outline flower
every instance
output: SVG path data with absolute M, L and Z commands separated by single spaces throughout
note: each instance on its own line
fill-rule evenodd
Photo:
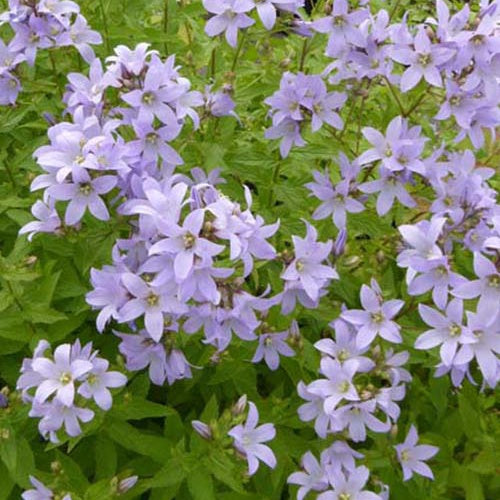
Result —
M 252 401 L 248 403 L 249 408 L 247 418 L 245 424 L 239 424 L 231 429 L 227 434 L 234 439 L 233 444 L 237 451 L 241 453 L 248 461 L 248 475 L 252 475 L 258 470 L 260 460 L 273 469 L 276 465 L 276 459 L 274 454 L 268 446 L 261 444 L 274 439 L 276 432 L 274 425 L 269 423 L 261 425 L 257 427 L 259 416 L 256 406 Z
M 412 477 L 414 472 L 427 478 L 434 479 L 433 474 L 429 466 L 423 462 L 438 454 L 439 448 L 431 445 L 417 445 L 418 438 L 418 434 L 414 425 L 412 425 L 404 442 L 395 446 L 397 453 L 398 459 L 402 467 L 404 479 L 406 481 Z
M 48 489 L 45 485 L 32 476 L 29 476 L 30 481 L 34 489 L 27 490 L 20 496 L 24 500 L 51 500 L 54 498 L 54 494 L 52 490 Z M 62 497 L 58 496 L 63 500 L 71 500 L 71 494 L 67 494 Z
M 286 343 L 286 340 L 289 336 L 289 331 L 283 331 L 285 332 L 273 333 L 266 333 L 259 336 L 259 344 L 252 360 L 254 364 L 264 359 L 266 363 L 271 370 L 276 370 L 279 366 L 280 360 L 279 356 L 281 355 L 287 357 L 295 356 L 295 353 L 291 347 Z

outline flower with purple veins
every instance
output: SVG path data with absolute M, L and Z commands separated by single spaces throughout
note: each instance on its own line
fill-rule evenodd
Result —
M 225 247 L 222 245 L 216 244 L 200 236 L 203 226 L 206 212 L 202 209 L 197 209 L 186 216 L 182 226 L 174 225 L 165 226 L 162 231 L 167 237 L 154 244 L 150 249 L 150 255 L 162 253 L 168 253 L 174 256 L 174 271 L 176 279 L 180 282 L 186 279 L 192 270 L 194 265 L 195 256 L 199 257 L 204 263 L 209 262 L 210 264 L 212 258 L 224 251 Z
M 109 212 L 104 202 L 100 196 L 109 192 L 114 188 L 117 182 L 117 177 L 110 175 L 106 175 L 92 179 L 86 169 L 78 168 L 73 170 L 72 174 L 73 182 L 53 185 L 47 189 L 48 196 L 56 200 L 69 201 L 65 215 L 65 223 L 68 225 L 75 225 L 80 221 L 88 209 L 93 216 L 100 220 L 105 221 L 109 219 Z
M 339 403 L 344 400 L 351 401 L 359 401 L 359 396 L 356 389 L 353 384 L 352 380 L 359 367 L 358 362 L 354 360 L 347 360 L 342 364 L 328 357 L 323 357 L 321 361 L 321 367 L 320 372 L 328 378 L 316 380 L 310 383 L 307 390 L 313 394 L 319 396 L 324 399 L 324 409 L 325 413 L 331 415 L 334 411 Z
M 475 343 L 476 339 L 470 330 L 463 325 L 463 301 L 458 299 L 453 299 L 446 308 L 445 316 L 435 310 L 423 304 L 419 304 L 419 313 L 424 322 L 434 328 L 425 332 L 418 337 L 415 343 L 415 348 L 426 350 L 441 345 L 440 353 L 443 363 L 448 366 L 452 364 L 458 349 L 460 345 Z
M 29 476 L 30 481 L 34 489 L 26 490 L 21 496 L 22 500 L 50 500 L 54 499 L 54 495 L 53 491 L 48 488 L 42 483 L 32 476 Z M 71 500 L 70 494 L 65 494 L 60 500 Z
M 490 312 L 495 310 L 500 302 L 500 273 L 494 263 L 478 252 L 474 252 L 474 271 L 478 279 L 461 284 L 452 290 L 452 294 L 457 297 L 464 299 L 471 299 L 479 296 L 478 311 Z
M 423 77 L 431 86 L 442 87 L 442 79 L 440 71 L 440 66 L 450 60 L 455 54 L 455 50 L 442 46 L 433 46 L 425 30 L 425 27 L 421 27 L 417 33 L 414 40 L 414 50 L 407 47 L 402 47 L 396 46 L 391 53 L 391 57 L 398 62 L 409 67 L 404 72 L 401 78 L 400 85 L 402 91 L 407 92 L 418 84 Z
M 128 322 L 144 315 L 144 323 L 146 330 L 154 341 L 158 341 L 162 338 L 165 324 L 164 312 L 180 314 L 187 311 L 187 306 L 179 302 L 169 284 L 162 287 L 156 287 L 147 283 L 138 276 L 131 273 L 126 273 L 122 275 L 122 282 L 133 297 L 123 305 L 119 312 L 120 322 Z
M 226 39 L 230 46 L 237 47 L 238 30 L 242 28 L 247 28 L 256 22 L 245 13 L 254 9 L 255 5 L 252 0 L 203 0 L 203 5 L 206 10 L 215 15 L 209 19 L 205 27 L 205 33 L 209 36 L 213 37 L 225 32 Z
M 302 471 L 293 473 L 287 478 L 287 483 L 297 485 L 299 485 L 299 489 L 297 493 L 297 500 L 302 500 L 311 491 L 319 492 L 324 491 L 328 488 L 329 485 L 325 470 L 325 466 L 322 459 L 321 464 L 312 453 L 308 451 L 302 456 L 301 461 Z
M 404 305 L 404 301 L 398 300 L 390 300 L 386 302 L 382 302 L 378 294 L 371 288 L 363 284 L 360 294 L 361 303 L 364 309 L 362 310 L 347 310 L 341 313 L 341 318 L 358 327 L 359 329 L 356 335 L 356 345 L 360 348 L 364 348 L 370 345 L 377 335 L 390 342 L 398 343 L 402 342 L 399 325 L 392 320 Z
M 403 471 L 404 480 L 407 481 L 416 473 L 430 479 L 435 479 L 429 466 L 423 462 L 438 454 L 439 448 L 431 445 L 417 445 L 418 439 L 418 434 L 414 425 L 412 425 L 404 442 L 395 446 L 397 453 L 398 459 L 402 467 Z
M 369 477 L 369 471 L 367 467 L 361 466 L 352 471 L 340 472 L 332 475 L 329 479 L 333 489 L 318 495 L 317 500 L 381 500 L 380 496 L 372 492 L 367 491 L 364 489 Z
M 253 364 L 259 362 L 264 359 L 268 367 L 273 371 L 279 368 L 280 360 L 280 356 L 291 357 L 295 355 L 295 353 L 291 347 L 286 343 L 286 340 L 289 336 L 290 331 L 283 331 L 285 332 L 273 333 L 267 333 L 259 335 L 259 344 L 252 360 Z
M 80 386 L 77 393 L 88 399 L 93 399 L 100 408 L 106 411 L 110 409 L 112 405 L 112 395 L 108 388 L 118 388 L 124 386 L 127 382 L 127 377 L 120 372 L 112 371 L 108 371 L 109 363 L 106 359 L 98 358 L 92 360 L 93 367 L 88 373 L 85 381 Z
M 63 344 L 55 349 L 53 361 L 43 357 L 38 357 L 32 360 L 32 370 L 43 377 L 43 382 L 40 383 L 35 394 L 35 401 L 41 404 L 45 402 L 51 395 L 55 393 L 55 400 L 59 401 L 65 406 L 70 407 L 73 405 L 75 393 L 75 381 L 79 378 L 89 373 L 93 366 L 89 361 L 81 360 L 71 360 L 71 344 Z
M 323 243 L 317 241 L 317 231 L 313 226 L 306 222 L 306 237 L 302 238 L 295 236 L 292 237 L 295 253 L 295 258 L 282 274 L 282 278 L 287 282 L 294 281 L 299 281 L 301 286 L 312 301 L 319 299 L 320 291 L 325 282 L 331 279 L 337 279 L 338 275 L 334 268 L 321 264 L 329 255 L 331 251 L 333 243 L 330 241 Z
M 248 464 L 248 472 L 250 476 L 256 472 L 259 466 L 259 460 L 273 469 L 276 465 L 276 459 L 274 454 L 270 448 L 262 443 L 272 440 L 276 436 L 276 431 L 274 425 L 270 423 L 264 424 L 257 427 L 259 416 L 257 409 L 254 403 L 248 402 L 249 408 L 245 424 L 240 424 L 232 428 L 227 434 L 234 439 L 233 444 L 237 451 L 241 453 L 247 460 Z

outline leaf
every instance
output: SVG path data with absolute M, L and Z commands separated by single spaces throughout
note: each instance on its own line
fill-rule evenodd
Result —
M 131 451 L 147 456 L 160 463 L 165 463 L 169 457 L 171 444 L 165 438 L 143 432 L 128 424 L 119 420 L 109 418 L 105 427 L 107 434 L 116 442 L 121 446 Z
M 137 397 L 131 396 L 120 403 L 115 405 L 109 414 L 121 420 L 138 420 L 146 418 L 155 418 L 169 416 L 170 410 L 167 406 L 156 403 Z
M 193 500 L 214 500 L 216 499 L 214 486 L 212 477 L 205 468 L 200 467 L 190 472 L 187 478 L 187 486 L 192 496 Z

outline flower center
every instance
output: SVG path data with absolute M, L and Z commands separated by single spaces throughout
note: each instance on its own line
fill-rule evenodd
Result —
M 462 330 L 461 326 L 454 323 L 449 327 L 449 335 L 452 337 L 454 337 L 459 336 Z
M 17 87 L 17 83 L 14 79 L 10 79 L 9 82 L 9 86 L 13 89 Z
M 304 268 L 305 267 L 304 262 L 300 259 L 296 261 L 296 267 L 297 271 L 301 272 Z
M 406 462 L 410 459 L 410 455 L 409 450 L 403 450 L 401 453 L 401 460 L 402 462 Z
M 84 196 L 88 196 L 90 195 L 92 191 L 92 187 L 90 183 L 83 183 L 85 184 L 81 184 L 79 188 L 79 193 L 83 195 Z
M 63 373 L 62 373 L 59 380 L 61 384 L 65 385 L 69 384 L 72 380 L 72 377 L 70 373 L 65 372 Z
M 154 101 L 155 98 L 153 93 L 149 92 L 147 92 L 143 94 L 142 98 L 142 102 L 148 105 L 151 105 Z
M 90 374 L 87 379 L 87 382 L 91 385 L 93 385 L 97 382 L 97 378 L 95 374 Z
M 346 380 L 338 384 L 338 388 L 339 392 L 344 394 L 347 393 L 350 387 L 350 385 L 348 381 Z
M 350 353 L 345 349 L 341 349 L 337 355 L 337 359 L 342 362 L 347 360 L 348 358 L 349 360 Z
M 488 277 L 488 283 L 490 287 L 500 289 L 500 275 L 492 275 Z
M 249 437 L 248 436 L 244 436 L 242 440 L 243 445 L 247 446 L 251 444 L 251 441 Z
M 461 104 L 462 98 L 459 96 L 452 96 L 449 101 L 450 105 L 456 107 L 454 106 L 458 106 Z
M 341 500 L 351 500 L 352 497 L 351 496 L 349 493 L 344 493 L 346 492 L 338 494 L 338 499 Z
M 384 319 L 384 315 L 380 312 L 376 312 L 371 314 L 371 318 L 373 322 L 379 324 L 383 322 L 385 318 Z
M 82 155 L 77 155 L 75 158 L 74 162 L 81 165 L 85 160 L 85 157 Z
M 267 347 L 272 345 L 272 340 L 269 336 L 264 339 L 264 345 L 267 346 Z
M 421 66 L 425 66 L 429 65 L 432 61 L 432 55 L 430 54 L 420 54 L 418 57 L 418 62 Z
M 196 237 L 192 234 L 189 232 L 183 235 L 183 242 L 185 249 L 192 249 L 196 241 Z
M 342 16 L 337 16 L 333 17 L 333 25 L 337 27 L 342 27 L 346 25 L 346 19 Z
M 158 305 L 159 303 L 159 296 L 152 293 L 146 299 L 149 306 L 153 307 Z
M 152 132 L 146 135 L 146 142 L 150 144 L 155 144 L 157 143 L 157 139 L 158 137 L 156 133 Z

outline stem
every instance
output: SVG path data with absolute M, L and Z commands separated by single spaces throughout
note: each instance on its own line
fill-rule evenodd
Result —
M 401 0 L 397 0 L 389 15 L 389 22 L 390 22 L 396 13 L 399 6 L 401 2 Z
M 243 31 L 243 33 L 239 41 L 236 53 L 235 54 L 231 68 L 231 72 L 234 73 L 235 70 L 238 62 L 239 57 L 241 53 L 242 49 L 246 36 L 246 31 Z
M 56 63 L 54 58 L 54 54 L 50 49 L 48 52 L 54 78 L 56 79 L 56 84 L 62 100 L 64 93 L 59 80 L 57 77 L 57 68 Z M 80 58 L 77 59 L 80 60 Z
M 390 91 L 394 98 L 397 103 L 401 113 L 404 116 L 406 116 L 406 112 L 405 109 L 402 104 L 401 101 L 394 88 L 390 81 L 384 76 L 383 78 L 387 84 Z
M 168 31 L 169 11 L 169 0 L 164 0 L 164 4 L 163 23 L 163 31 L 166 37 L 168 36 Z M 168 43 L 165 39 L 164 46 L 166 54 L 167 56 L 168 54 Z
M 426 97 L 426 93 L 424 91 L 420 96 L 418 100 L 410 107 L 410 109 L 405 112 L 407 113 L 403 113 L 403 115 L 405 118 L 411 115 L 414 110 L 418 107 L 425 98 Z
M 306 38 L 304 41 L 301 53 L 299 67 L 299 71 L 302 72 L 304 68 L 306 56 L 308 51 L 309 45 L 309 40 Z
M 215 46 L 212 50 L 211 54 L 210 65 L 210 80 L 213 81 L 215 77 L 216 67 L 216 49 Z
M 13 299 L 15 304 L 18 308 L 23 316 L 25 315 L 24 312 L 24 308 L 22 304 L 15 293 L 13 288 L 11 284 L 8 280 L 4 279 L 7 286 L 9 292 Z M 30 321 L 26 321 L 26 322 L 29 326 L 31 330 L 33 335 L 37 334 L 36 333 L 36 329 L 34 324 Z
M 269 208 L 273 208 L 272 207 L 274 203 L 274 187 L 277 183 L 279 179 L 279 176 L 281 168 L 283 161 L 279 158 L 278 162 L 275 167 L 273 173 L 272 181 L 269 194 L 269 200 L 268 202 Z
M 109 54 L 111 50 L 109 38 L 109 32 L 107 20 L 103 0 L 99 0 L 99 2 L 104 29 L 106 37 L 106 48 Z
M 356 156 L 360 155 L 359 154 L 360 143 L 361 137 L 362 115 L 363 115 L 364 105 L 366 101 L 367 95 L 367 93 L 362 96 L 362 98 L 361 103 L 358 115 L 357 131 L 356 140 L 356 146 L 355 150 L 356 152 Z

